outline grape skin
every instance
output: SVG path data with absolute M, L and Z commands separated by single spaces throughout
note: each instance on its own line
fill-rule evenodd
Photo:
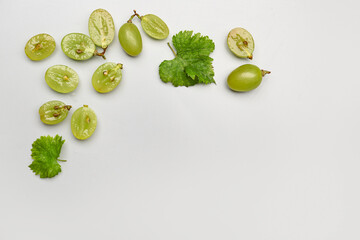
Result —
M 237 68 L 231 72 L 227 79 L 227 83 L 230 89 L 234 90 L 232 91 L 244 92 L 252 90 L 256 88 L 261 84 L 262 80 L 262 72 L 257 66 L 250 64 L 246 64 Z
M 118 37 L 121 45 L 124 50 L 128 55 L 132 56 L 136 56 L 140 54 L 142 50 L 142 40 L 141 35 L 138 29 L 135 24 L 131 23 L 126 23 L 121 26 L 121 27 L 119 31 Z

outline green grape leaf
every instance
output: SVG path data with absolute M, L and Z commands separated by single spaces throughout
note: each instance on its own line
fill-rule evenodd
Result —
M 59 160 L 58 158 L 60 154 L 62 146 L 65 141 L 66 140 L 62 140 L 62 136 L 56 135 L 55 137 L 47 136 L 42 136 L 34 141 L 32 145 L 31 154 L 33 161 L 29 166 L 29 167 L 36 175 L 40 175 L 40 178 L 51 178 L 57 175 L 61 171 L 61 167 L 58 161 L 65 161 L 63 160 Z
M 212 64 L 213 59 L 209 57 L 210 53 L 214 51 L 215 45 L 213 41 L 207 36 L 203 36 L 199 33 L 193 34 L 193 31 L 182 31 L 173 36 L 172 40 L 174 47 L 176 50 L 176 57 L 172 60 L 166 60 L 161 63 L 159 67 L 159 73 L 160 77 L 163 82 L 171 82 L 175 87 L 180 86 L 192 86 L 199 83 L 206 84 L 215 83 L 214 76 L 214 72 Z

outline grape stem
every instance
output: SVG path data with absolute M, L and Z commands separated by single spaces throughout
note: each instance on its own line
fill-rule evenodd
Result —
M 56 159 L 58 160 L 56 161 L 67 162 L 67 160 Z
M 176 58 L 177 55 L 175 51 L 171 46 L 169 42 L 167 42 L 167 44 L 173 53 Z
M 135 11 L 137 10 L 133 10 L 134 14 L 132 15 L 131 16 L 129 20 L 128 19 L 127 23 L 132 23 L 132 19 L 136 16 L 141 20 L 142 17 Z
M 261 70 L 262 76 L 264 77 L 266 75 L 272 73 L 269 71 L 265 70 Z
M 100 53 L 96 50 L 95 49 L 94 55 L 100 56 L 104 59 L 106 60 L 105 53 L 108 47 L 104 47 L 106 48 L 101 48 L 104 50 Z
M 63 107 L 69 111 L 72 107 L 71 105 L 66 105 Z

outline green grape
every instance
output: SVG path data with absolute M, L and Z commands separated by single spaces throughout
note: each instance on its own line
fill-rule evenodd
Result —
M 239 27 L 240 28 L 235 28 L 230 31 L 227 38 L 227 42 L 228 46 L 232 53 L 241 58 L 247 58 L 252 59 L 253 57 L 252 53 L 253 53 L 255 45 L 254 46 L 254 41 L 252 36 L 248 31 L 244 29 Z
M 63 102 L 55 100 L 51 101 L 49 101 L 45 103 L 40 107 L 39 112 L 41 121 L 46 124 L 53 125 L 61 122 L 67 117 L 68 113 L 72 106 L 64 104 Z
M 58 92 L 63 93 L 68 93 L 74 91 L 78 85 L 79 81 L 79 77 L 78 75 L 74 70 L 67 66 L 63 65 L 55 65 L 47 69 L 45 74 L 45 78 L 46 82 L 49 86 L 49 87 Z
M 169 34 L 169 29 L 165 22 L 157 16 L 152 14 L 147 14 L 147 15 L 140 17 L 141 21 L 141 25 L 144 31 L 152 38 L 161 40 L 167 38 Z
M 44 59 L 48 57 L 52 54 L 55 49 L 56 46 L 55 41 L 53 37 L 47 34 L 43 33 L 44 34 L 39 34 L 34 36 L 26 43 L 25 48 L 25 52 L 28 57 L 32 60 L 37 61 Z
M 262 81 L 262 77 L 271 72 L 264 70 L 260 70 L 257 66 L 250 64 L 246 64 L 237 68 L 233 71 L 230 74 L 227 79 L 227 83 L 230 89 L 234 90 L 232 91 L 244 92 L 252 90 L 258 87 Z
M 84 106 L 79 108 L 73 113 L 71 121 L 71 129 L 73 134 L 77 139 L 84 140 L 90 137 L 94 132 L 96 128 L 97 124 L 97 117 L 94 111 L 86 105 L 82 105 Z
M 110 13 L 103 9 L 98 9 L 94 11 L 93 11 L 89 18 L 88 24 L 89 32 L 90 37 L 96 45 L 104 49 L 106 49 L 111 42 L 113 41 L 115 33 L 115 28 L 112 16 L 111 17 Z
M 75 60 L 86 60 L 90 58 L 96 54 L 96 47 L 94 43 L 89 36 L 86 35 L 81 33 L 71 33 L 67 35 L 62 39 L 61 45 L 63 52 L 69 57 Z
M 127 54 L 131 56 L 136 56 L 140 54 L 142 50 L 142 39 L 139 31 L 136 25 L 130 22 L 126 22 L 128 23 L 123 24 L 120 29 L 118 35 L 120 43 L 122 47 Z
M 122 71 L 123 65 L 110 62 L 106 62 L 108 63 L 103 64 L 97 68 L 92 77 L 92 84 L 94 88 L 97 92 L 104 93 L 110 92 L 116 88 L 120 82 L 122 78 Z

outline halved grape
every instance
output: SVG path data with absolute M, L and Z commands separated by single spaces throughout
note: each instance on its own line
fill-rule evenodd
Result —
M 69 57 L 75 60 L 86 60 L 94 56 L 95 50 L 96 52 L 96 47 L 94 43 L 89 36 L 86 35 L 81 33 L 71 33 L 67 35 L 62 39 L 61 45 L 63 52 Z
M 89 34 L 91 38 L 95 44 L 96 45 L 104 49 L 108 47 L 109 44 L 113 41 L 115 33 L 115 28 L 112 16 L 111 17 L 110 13 L 103 9 L 98 9 L 94 11 L 93 11 L 89 18 L 88 26 L 89 30 Z
M 140 17 L 143 30 L 152 38 L 161 40 L 167 38 L 169 34 L 169 29 L 165 22 L 162 19 L 155 15 L 151 14 L 147 14 L 147 15 Z
M 78 85 L 79 81 L 79 77 L 78 75 L 74 70 L 67 66 L 63 65 L 55 65 L 47 69 L 45 74 L 45 78 L 46 82 L 49 86 L 49 87 L 58 92 L 63 93 L 68 93 L 74 91 Z
M 56 46 L 54 38 L 48 34 L 42 33 L 44 34 L 39 34 L 34 36 L 26 43 L 25 50 L 26 55 L 32 60 L 37 61 L 44 59 L 51 55 L 55 49 Z
M 86 105 L 82 105 L 84 106 L 79 108 L 73 113 L 71 121 L 71 129 L 73 134 L 77 139 L 84 140 L 90 137 L 94 132 L 96 128 L 97 124 L 97 117 L 94 111 Z
M 125 52 L 131 56 L 136 56 L 141 53 L 142 49 L 142 40 L 141 35 L 136 25 L 130 22 L 126 22 L 128 23 L 123 24 L 120 29 L 118 35 L 120 43 Z
M 247 58 L 252 59 L 253 57 L 252 52 L 253 54 L 254 48 L 254 41 L 252 35 L 246 30 L 242 28 L 238 27 L 231 30 L 228 35 L 227 42 L 228 46 L 232 53 L 241 58 Z
M 109 92 L 113 90 L 117 87 L 120 82 L 122 78 L 122 71 L 123 65 L 119 63 L 118 64 L 110 62 L 107 62 L 97 68 L 92 77 L 92 84 L 95 90 L 101 93 L 105 93 Z
M 68 113 L 71 108 L 71 106 L 57 100 L 52 100 L 54 101 L 49 101 L 45 103 L 40 107 L 39 112 L 41 121 L 46 124 L 53 125 L 61 122 L 67 117 Z
M 256 88 L 260 85 L 262 81 L 262 77 L 271 72 L 264 70 L 260 70 L 257 66 L 250 64 L 246 64 L 237 68 L 231 72 L 227 79 L 227 81 L 229 88 L 233 90 L 233 91 L 244 92 L 252 90 Z

